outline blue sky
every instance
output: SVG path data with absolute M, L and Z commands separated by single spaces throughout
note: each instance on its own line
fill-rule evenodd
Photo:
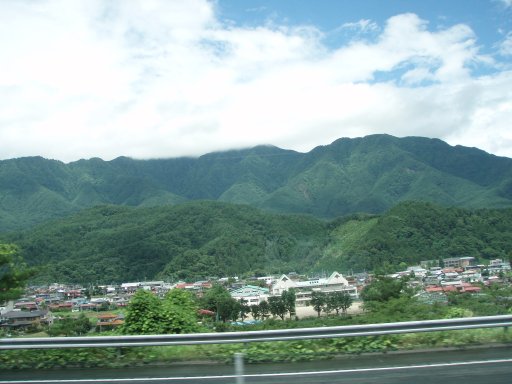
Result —
M 0 159 L 39 155 L 68 162 L 83 158 L 100 157 L 107 160 L 120 156 L 140 158 L 198 156 L 208 152 L 266 144 L 304 152 L 342 137 L 358 137 L 382 132 L 401 137 L 414 136 L 437 137 L 453 145 L 475 146 L 497 155 L 512 157 L 512 0 L 399 0 L 184 0 L 39 0 L 0 1 Z
M 507 33 L 512 30 L 512 1 L 502 0 L 369 0 L 362 1 L 344 0 L 251 0 L 244 1 L 235 0 L 218 0 L 218 16 L 227 23 L 254 28 L 269 23 L 280 25 L 310 25 L 320 29 L 325 35 L 323 42 L 332 49 L 348 43 L 354 38 L 355 26 L 348 29 L 348 25 L 364 20 L 371 22 L 379 29 L 361 33 L 360 37 L 370 39 L 378 36 L 378 32 L 390 17 L 405 13 L 413 13 L 428 22 L 428 28 L 435 31 L 457 24 L 465 24 L 474 31 L 477 44 L 483 53 L 496 54 Z M 477 69 L 480 71 L 494 71 L 491 66 Z

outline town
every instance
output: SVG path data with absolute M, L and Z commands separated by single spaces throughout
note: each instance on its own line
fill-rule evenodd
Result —
M 52 284 L 46 287 L 29 287 L 21 299 L 9 302 L 6 306 L 0 308 L 0 327 L 6 334 L 35 332 L 51 325 L 67 312 L 94 312 L 96 331 L 100 332 L 116 328 L 124 323 L 123 308 L 127 306 L 132 296 L 139 290 L 149 291 L 158 297 L 164 297 L 166 293 L 173 289 L 182 289 L 190 292 L 200 298 L 215 285 L 221 285 L 227 289 L 232 298 L 241 304 L 244 310 L 240 311 L 241 325 L 252 308 L 292 290 L 295 294 L 296 316 L 314 316 L 316 310 L 320 317 L 320 310 L 313 308 L 313 296 L 318 293 L 328 295 L 339 291 L 350 298 L 352 314 L 361 311 L 360 295 L 364 288 L 373 281 L 375 275 L 368 273 L 358 273 L 347 277 L 335 271 L 327 276 L 310 278 L 293 272 L 279 276 L 266 276 L 243 279 L 236 277 L 228 277 L 188 283 L 184 282 L 170 283 L 162 281 L 129 282 L 116 285 L 102 285 L 85 287 L 77 285 Z M 486 265 L 477 265 L 473 257 L 445 258 L 441 263 L 437 260 L 424 261 L 417 266 L 408 266 L 402 271 L 388 274 L 389 279 L 407 279 L 407 286 L 413 289 L 418 300 L 425 303 L 447 303 L 447 294 L 456 292 L 478 295 L 484 286 L 508 284 L 511 268 L 510 263 L 499 259 L 492 260 Z M 326 315 L 330 312 L 328 306 L 320 308 Z M 211 311 L 203 310 L 202 314 L 214 315 Z

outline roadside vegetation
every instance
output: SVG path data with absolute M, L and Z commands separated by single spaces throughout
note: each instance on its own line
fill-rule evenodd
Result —
M 162 301 L 149 292 L 141 290 L 137 292 L 124 312 L 126 322 L 120 328 L 103 334 L 146 334 L 238 331 L 347 325 L 505 314 L 512 313 L 512 288 L 505 286 L 495 286 L 485 287 L 479 296 L 455 293 L 449 294 L 447 304 L 429 304 L 421 302 L 415 295 L 414 290 L 408 288 L 405 280 L 394 280 L 384 277 L 380 277 L 363 290 L 362 295 L 364 312 L 360 314 L 350 314 L 340 305 L 336 312 L 334 296 L 321 296 L 313 299 L 311 304 L 320 315 L 301 319 L 294 316 L 295 310 L 294 293 L 285 296 L 278 304 L 268 305 L 268 309 L 241 307 L 222 286 L 216 286 L 199 300 L 184 290 L 172 289 Z M 495 343 L 512 343 L 512 335 L 506 329 L 498 328 L 367 337 L 356 337 L 280 342 L 189 346 L 50 350 L 29 350 L 3 351 L 0 355 L 0 369 L 15 369 L 89 367 L 116 367 L 201 361 L 230 362 L 234 352 L 243 352 L 249 363 L 330 359 L 349 354 L 430 348 L 465 347 Z M 86 334 L 91 336 L 98 335 L 89 319 L 82 313 L 73 315 L 65 317 L 47 329 L 47 335 L 73 336 Z M 256 314 L 259 321 L 253 324 L 238 325 L 233 321 Z M 215 316 L 201 315 L 201 309 L 214 311 Z

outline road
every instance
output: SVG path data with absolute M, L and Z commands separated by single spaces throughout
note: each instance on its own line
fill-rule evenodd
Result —
M 315 362 L 280 364 L 245 365 L 244 384 L 291 383 L 297 384 L 308 383 L 346 383 L 357 384 L 368 383 L 391 384 L 429 384 L 433 383 L 468 384 L 476 383 L 495 384 L 512 382 L 512 347 L 497 347 L 472 349 L 461 351 L 443 351 L 379 354 L 348 357 L 334 360 Z M 137 368 L 117 370 L 71 370 L 19 372 L 0 372 L 0 384 L 27 383 L 35 384 L 40 383 L 52 384 L 77 383 L 83 384 L 100 382 L 105 383 L 213 383 L 237 383 L 233 365 L 207 365 L 191 364 L 154 368 Z

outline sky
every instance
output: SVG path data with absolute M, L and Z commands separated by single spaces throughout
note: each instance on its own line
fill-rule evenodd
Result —
M 34 155 L 66 162 L 97 157 L 108 161 L 121 155 L 140 159 L 198 156 L 211 152 L 266 144 L 304 152 L 342 137 L 354 138 L 382 132 L 399 137 L 416 136 L 439 138 L 453 145 L 476 147 L 499 156 L 512 157 L 512 0 L 161 0 L 0 0 L 0 160 Z

